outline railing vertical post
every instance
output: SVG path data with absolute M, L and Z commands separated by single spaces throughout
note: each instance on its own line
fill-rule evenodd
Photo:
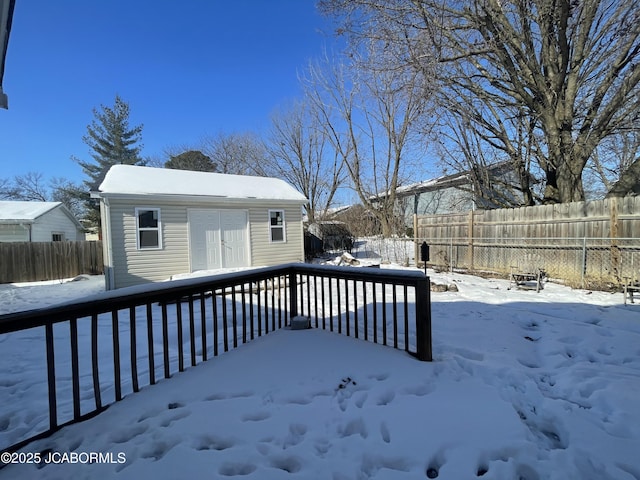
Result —
M 422 361 L 432 361 L 432 347 L 431 324 L 431 313 L 430 288 L 429 277 L 422 279 L 418 279 L 415 286 L 416 290 L 415 294 L 416 300 L 416 331 L 417 353 L 417 358 Z
M 288 273 L 289 281 L 289 320 L 298 315 L 297 314 L 297 274 L 294 269 L 290 269 Z

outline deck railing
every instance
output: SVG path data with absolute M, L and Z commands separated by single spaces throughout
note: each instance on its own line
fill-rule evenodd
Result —
M 309 317 L 311 326 L 402 349 L 424 361 L 432 360 L 429 280 L 422 272 L 366 268 L 337 267 L 302 264 L 289 264 L 280 266 L 141 286 L 121 291 L 110 291 L 87 300 L 48 308 L 0 316 L 0 340 L 5 350 L 11 342 L 22 342 L 21 334 L 32 339 L 23 344 L 32 348 L 34 332 L 44 330 L 42 350 L 29 352 L 35 362 L 42 356 L 43 385 L 32 394 L 48 399 L 48 424 L 32 424 L 19 437 L 6 430 L 0 433 L 0 450 L 15 451 L 35 439 L 47 436 L 66 425 L 92 417 L 127 394 L 184 370 L 186 362 L 193 366 L 256 338 L 287 326 L 296 315 Z M 24 409 L 25 405 L 16 406 L 10 397 L 0 399 L 0 409 L 18 412 Z M 1 358 L 3 371 L 8 372 L 10 359 Z

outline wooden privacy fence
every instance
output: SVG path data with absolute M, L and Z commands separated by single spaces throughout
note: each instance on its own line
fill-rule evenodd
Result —
M 29 389 L 31 400 L 22 398 L 19 406 L 12 401 L 10 394 L 0 391 L 0 400 L 6 415 L 35 407 L 42 398 L 48 398 L 48 415 L 28 415 L 31 424 L 22 425 L 19 431 L 0 430 L 0 450 L 14 451 L 69 424 L 94 416 L 126 395 L 204 361 L 261 336 L 290 325 L 292 318 L 301 315 L 309 317 L 312 326 L 404 350 L 424 361 L 432 360 L 430 291 L 428 277 L 417 271 L 400 271 L 301 264 L 289 264 L 280 266 L 136 287 L 123 292 L 116 290 L 104 293 L 100 297 L 61 306 L 0 316 L 0 363 L 12 361 L 1 354 L 15 344 L 30 339 L 25 345 L 37 347 L 21 355 L 41 362 L 42 381 Z M 287 352 L 272 352 L 279 356 Z
M 424 240 L 431 246 L 430 263 L 447 268 L 462 268 L 474 271 L 487 271 L 508 273 L 512 267 L 543 268 L 552 276 L 575 285 L 595 287 L 610 284 L 621 285 L 626 277 L 638 276 L 640 272 L 640 197 L 625 197 L 586 202 L 578 202 L 511 209 L 481 210 L 458 214 L 418 216 L 414 218 L 416 249 Z
M 0 242 L 0 283 L 25 282 L 52 280 L 74 277 L 81 274 L 103 274 L 102 241 L 82 241 L 78 242 L 66 241 L 60 242 Z

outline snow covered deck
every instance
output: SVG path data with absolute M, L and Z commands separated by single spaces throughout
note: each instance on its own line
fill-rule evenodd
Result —
M 622 305 L 621 294 L 572 289 L 548 282 L 544 295 L 509 288 L 508 280 L 429 272 L 433 282 L 458 285 L 458 292 L 432 293 L 434 344 L 434 362 L 419 362 L 402 351 L 315 329 L 295 331 L 279 330 L 128 397 L 94 418 L 63 429 L 24 448 L 21 453 L 100 453 L 113 463 L 83 464 L 10 465 L 0 471 L 0 479 L 104 478 L 109 479 L 159 478 L 346 479 L 488 478 L 633 480 L 640 477 L 640 409 L 640 305 Z M 0 362 L 13 365 L 0 378 L 0 435 L 25 427 L 29 418 L 39 415 L 25 401 L 37 386 L 38 366 L 1 339 Z M 72 288 L 86 296 L 90 282 L 74 282 L 40 287 L 27 285 L 0 291 L 0 305 L 44 305 L 65 297 Z M 22 347 L 37 340 L 22 339 Z

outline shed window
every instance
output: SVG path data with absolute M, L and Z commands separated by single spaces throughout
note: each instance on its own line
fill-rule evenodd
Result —
M 52 240 L 53 242 L 64 241 L 65 238 L 63 233 L 52 232 Z
M 161 249 L 161 232 L 160 209 L 149 209 L 137 208 L 136 211 L 137 233 L 137 239 L 138 249 Z
M 284 210 L 269 210 L 270 224 L 270 238 L 271 242 L 286 242 L 284 216 Z

